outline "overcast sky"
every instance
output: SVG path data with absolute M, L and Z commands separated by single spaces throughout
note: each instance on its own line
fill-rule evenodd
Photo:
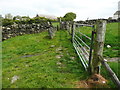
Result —
M 15 15 L 28 16 L 33 17 L 37 15 L 35 14 L 40 14 L 53 15 L 59 17 L 59 16 L 63 16 L 68 12 L 73 12 L 77 14 L 77 19 L 75 20 L 86 20 L 87 18 L 91 19 L 104 18 L 112 17 L 114 13 L 118 10 L 118 1 L 120 0 L 0 0 L 0 13 L 3 16 L 8 13 L 11 13 L 14 17 Z

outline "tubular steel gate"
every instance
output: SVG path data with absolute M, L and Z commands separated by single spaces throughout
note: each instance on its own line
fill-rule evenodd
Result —
M 73 45 L 82 63 L 86 71 L 88 70 L 88 66 L 90 69 L 89 65 L 90 67 L 91 58 L 92 60 L 92 55 L 93 41 L 94 37 L 95 29 L 94 25 L 81 24 L 75 23 L 73 25 L 73 33 L 72 37 Z M 82 27 L 84 30 L 84 26 L 86 29 L 88 27 L 90 31 L 86 31 L 89 32 L 90 32 L 91 36 L 92 37 L 85 35 L 86 34 L 82 32 Z

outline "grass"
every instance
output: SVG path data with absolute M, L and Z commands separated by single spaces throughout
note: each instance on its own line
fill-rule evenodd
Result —
M 81 80 L 83 80 L 89 77 L 88 73 L 84 71 L 83 67 L 80 62 L 78 57 L 74 49 L 70 40 L 72 38 L 68 35 L 67 31 L 61 30 L 60 30 L 56 32 L 56 36 L 52 39 L 49 39 L 48 34 L 47 32 L 42 32 L 42 33 L 19 36 L 6 40 L 2 43 L 3 54 L 2 59 L 2 69 L 3 67 L 2 74 L 3 72 L 2 79 L 3 83 L 2 81 L 3 88 L 75 88 L 76 86 L 75 82 L 77 82 Z M 118 56 L 116 52 L 112 52 L 109 50 L 118 50 L 118 44 L 113 41 L 117 41 L 117 32 L 113 32 L 118 30 L 117 29 L 117 23 L 111 23 L 107 25 L 106 38 L 104 53 L 105 58 L 106 57 L 116 57 Z M 101 72 L 104 77 L 109 80 L 109 83 L 108 83 L 110 87 L 115 87 L 115 86 L 111 80 L 110 77 L 104 68 L 102 66 L 102 72 Z M 118 68 L 119 63 L 111 62 L 113 63 L 109 63 L 109 64 L 116 74 L 117 74 L 119 78 L 120 76 Z M 90 36 L 91 31 L 89 30 L 92 28 L 87 28 L 88 31 L 84 31 L 87 29 L 83 27 L 82 32 L 83 32 L 89 36 Z M 17 76 L 20 78 L 13 83 L 11 83 L 12 79 L 13 76 Z M 107 49 L 106 45 L 111 45 L 112 47 Z M 59 23 L 55 23 L 52 25 L 57 26 L 58 24 Z M 111 30 L 110 26 L 111 27 L 113 28 Z M 115 33 L 114 35 L 112 34 Z
M 116 86 L 113 82 L 111 77 L 108 72 L 107 72 L 103 66 L 101 68 L 101 72 L 102 76 L 108 80 L 108 85 L 112 88 L 116 88 Z M 116 62 L 110 62 L 108 63 L 110 67 L 117 76 L 120 81 L 120 70 L 119 69 L 120 63 Z
M 119 38 L 118 33 L 118 23 L 111 23 L 107 24 L 106 36 L 105 41 L 105 46 L 104 51 L 105 57 L 119 57 L 118 50 L 120 49 L 118 41 Z M 107 48 L 107 45 L 110 45 L 111 47 L 112 48 Z
M 3 82 L 2 81 L 3 88 L 72 88 L 76 87 L 75 82 L 86 78 L 87 77 L 87 72 L 85 72 L 80 62 L 78 61 L 79 59 L 73 48 L 72 44 L 69 39 L 70 39 L 66 31 L 57 31 L 55 36 L 54 39 L 49 39 L 48 34 L 47 32 L 43 32 L 38 34 L 33 34 L 21 36 L 18 36 L 7 40 L 3 42 L 2 41 L 3 47 L 3 55 L 2 59 L 3 59 L 2 65 L 3 71 L 2 69 L 3 76 L 2 78 Z M 20 78 L 13 83 L 11 83 L 12 79 L 13 76 L 17 76 Z M 61 56 L 61 58 L 56 58 L 57 56 Z M 29 56 L 31 57 L 26 57 L 24 56 Z M 34 55 L 32 56 L 29 55 Z
M 60 23 L 58 22 L 52 22 L 52 25 L 55 27 L 57 27 L 58 24 L 58 27 Z
M 112 63 L 114 62 L 109 62 L 108 64 L 110 65 L 111 69 L 115 72 L 119 79 L 120 79 L 120 70 L 119 69 L 120 63 L 116 62 Z

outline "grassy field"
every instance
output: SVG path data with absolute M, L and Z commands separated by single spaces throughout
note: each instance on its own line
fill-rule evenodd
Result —
M 116 86 L 113 82 L 111 77 L 108 72 L 107 72 L 103 66 L 101 66 L 101 72 L 102 76 L 108 80 L 108 85 L 112 87 L 110 88 L 115 88 Z M 120 63 L 116 62 L 110 62 L 108 63 L 111 68 L 115 73 L 119 79 L 120 81 L 120 73 L 119 66 L 120 68 Z
M 2 60 L 2 66 L 3 70 L 2 71 L 3 75 L 2 76 L 3 83 L 3 88 L 75 88 L 76 86 L 75 82 L 77 82 L 81 80 L 84 80 L 89 77 L 88 73 L 86 72 L 81 64 L 79 59 L 73 47 L 71 42 L 71 38 L 66 31 L 62 30 L 56 31 L 56 35 L 53 39 L 49 39 L 48 34 L 48 32 L 44 32 L 36 34 L 34 34 L 19 36 L 12 38 L 2 42 L 3 55 Z M 105 50 L 109 50 L 108 49 L 112 51 L 112 49 L 118 50 L 118 44 L 114 43 L 115 40 L 117 40 L 117 33 L 111 30 L 116 30 L 115 27 L 117 27 L 117 23 L 113 23 L 112 25 L 111 23 L 107 25 L 106 39 L 104 53 L 105 58 L 106 57 L 118 57 L 117 53 L 113 52 L 105 51 Z M 111 87 L 115 87 L 115 86 L 111 80 L 110 77 L 103 67 L 102 68 L 102 72 L 101 72 L 104 77 L 109 80 L 108 85 Z M 118 63 L 109 63 L 109 64 L 114 71 L 120 78 L 119 73 L 120 73 L 118 69 Z M 91 32 L 83 30 L 83 32 L 87 34 L 89 37 Z M 108 44 L 112 46 L 111 48 L 107 48 L 106 45 L 108 45 Z M 111 36 L 113 32 L 116 33 L 115 35 L 109 37 L 110 34 Z M 58 25 L 58 23 L 54 23 L 54 27 Z M 112 53 L 115 54 L 110 56 L 110 55 L 107 53 Z M 16 76 L 17 78 L 15 81 L 13 80 Z M 112 27 L 113 25 L 113 29 L 108 27 Z M 113 41 L 111 39 L 112 37 Z
M 59 22 L 52 22 L 52 25 L 55 27 L 57 27 L 58 24 L 59 27 Z
M 70 39 L 70 36 L 67 35 L 67 32 L 63 31 L 57 31 L 55 36 L 53 40 L 49 39 L 48 34 L 47 32 L 43 32 L 39 34 L 35 34 L 20 36 L 15 37 L 7 40 L 3 42 L 3 68 L 2 74 L 3 73 L 2 81 L 3 79 L 3 88 L 70 88 L 75 87 L 75 82 L 86 78 L 87 77 L 87 72 L 85 72 L 82 66 L 79 61 L 79 59 L 73 48 L 72 44 L 69 39 Z M 18 77 L 16 81 L 12 81 L 14 77 Z
M 111 23 L 107 24 L 106 36 L 105 40 L 105 44 L 104 55 L 107 57 L 119 57 L 118 50 L 120 49 L 118 39 L 119 39 L 118 32 L 118 23 Z M 112 48 L 107 48 L 107 45 L 110 45 L 111 47 Z

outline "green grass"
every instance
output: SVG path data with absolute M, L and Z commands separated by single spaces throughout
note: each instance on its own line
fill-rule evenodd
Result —
M 111 88 L 115 88 L 116 86 L 113 82 L 111 77 L 108 72 L 107 72 L 103 66 L 101 68 L 101 72 L 102 76 L 108 80 L 108 84 Z M 116 62 L 110 62 L 108 63 L 110 67 L 117 76 L 120 81 L 120 70 L 119 69 L 120 63 Z
M 118 33 L 118 23 L 111 23 L 107 24 L 106 36 L 105 41 L 104 55 L 106 57 L 119 57 L 118 52 L 119 48 L 120 49 L 118 41 L 119 38 Z M 110 45 L 111 47 L 112 48 L 107 48 L 107 45 Z
M 56 36 L 52 39 L 49 39 L 48 34 L 47 32 L 37 33 L 39 34 L 34 34 L 19 36 L 3 41 L 2 44 L 3 53 L 2 60 L 2 69 L 3 67 L 2 73 L 3 73 L 2 77 L 3 83 L 2 81 L 3 88 L 74 88 L 76 87 L 75 82 L 82 80 L 84 80 L 89 77 L 88 73 L 84 70 L 74 49 L 70 40 L 72 38 L 68 35 L 67 31 L 61 30 L 60 30 L 56 32 Z M 107 25 L 106 37 L 104 53 L 104 57 L 118 57 L 117 52 L 114 52 L 114 50 L 118 50 L 118 44 L 114 42 L 117 41 L 118 37 L 117 32 L 117 23 L 111 23 Z M 110 87 L 115 87 L 115 86 L 111 80 L 110 77 L 104 68 L 102 66 L 102 70 L 101 72 L 104 77 L 110 81 L 108 83 Z M 109 63 L 110 66 L 113 70 L 118 76 L 120 79 L 118 67 L 119 63 L 111 62 L 113 63 Z M 91 32 L 91 28 L 87 28 L 82 27 L 82 32 L 89 36 Z M 16 75 L 20 78 L 13 83 L 11 83 L 12 77 Z M 113 47 L 109 48 L 106 48 L 106 45 L 110 45 Z M 57 23 L 52 24 L 55 26 L 60 25 Z M 56 58 L 56 57 L 61 55 L 61 58 Z M 26 57 L 24 56 L 28 56 L 31 55 L 31 57 Z M 74 59 L 71 58 L 75 57 L 74 58 Z
M 58 22 L 52 22 L 52 25 L 55 27 L 57 27 L 58 24 L 58 27 L 60 23 Z
M 19 36 L 6 40 L 3 43 L 2 41 L 3 51 L 3 55 L 2 60 L 3 58 L 2 64 L 3 68 L 2 73 L 3 73 L 2 77 L 3 83 L 2 81 L 3 88 L 72 88 L 76 87 L 75 82 L 78 81 L 85 79 L 88 77 L 86 72 L 84 70 L 74 49 L 70 40 L 70 36 L 68 35 L 66 31 L 57 31 L 55 36 L 54 39 L 49 39 L 48 34 L 47 32 L 43 32 L 38 34 L 33 34 L 21 36 Z M 11 83 L 12 77 L 16 75 L 20 78 L 13 83 Z M 36 56 L 26 57 L 22 57 L 26 55 L 34 55 Z M 62 55 L 62 57 L 60 58 L 56 58 L 57 55 Z M 55 51 L 59 49 L 60 48 L 62 49 L 59 51 Z M 53 47 L 51 47 L 51 45 L 56 45 Z M 74 59 L 71 58 L 74 57 Z
M 110 65 L 111 69 L 115 72 L 119 79 L 120 79 L 120 72 L 119 68 L 120 64 L 119 62 L 113 62 L 115 63 L 112 62 L 107 63 Z

